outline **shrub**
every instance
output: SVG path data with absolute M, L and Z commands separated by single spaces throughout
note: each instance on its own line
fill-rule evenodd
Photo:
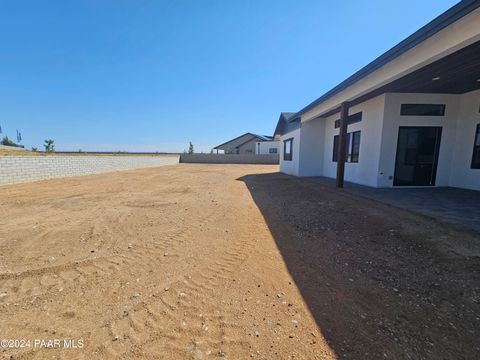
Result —
M 54 144 L 54 140 L 50 139 L 48 139 L 44 141 L 44 144 L 45 152 L 50 153 L 55 152 Z
M 19 147 L 21 146 L 17 144 L 12 141 L 6 136 L 0 141 L 1 145 L 8 146 Z

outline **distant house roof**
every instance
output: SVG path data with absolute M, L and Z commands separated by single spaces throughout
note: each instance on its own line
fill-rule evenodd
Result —
M 300 127 L 300 123 L 299 119 L 301 119 L 295 114 L 297 113 L 289 112 L 282 112 L 277 123 L 274 134 L 274 138 L 283 135 L 299 128 Z
M 270 141 L 274 138 L 271 136 L 265 135 L 251 134 L 253 135 L 258 139 L 261 141 Z
M 249 132 L 246 133 L 241 135 L 237 137 L 219 145 L 213 148 L 216 149 L 221 150 L 225 150 L 225 148 L 236 147 L 240 146 L 248 142 L 253 140 L 258 141 L 270 141 L 274 138 L 271 136 L 254 134 Z

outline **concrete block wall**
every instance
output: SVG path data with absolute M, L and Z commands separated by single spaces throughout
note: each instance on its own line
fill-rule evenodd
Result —
M 279 154 L 268 155 L 240 154 L 181 154 L 180 157 L 180 163 L 206 163 L 229 164 L 279 164 Z
M 175 164 L 179 162 L 179 156 L 90 156 L 86 155 L 66 156 L 0 156 L 0 185 L 27 182 L 46 179 L 84 175 L 150 167 L 156 167 L 164 165 Z

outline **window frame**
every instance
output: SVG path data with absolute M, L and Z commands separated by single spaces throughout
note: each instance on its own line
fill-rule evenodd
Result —
M 358 163 L 359 161 L 360 146 L 361 140 L 361 132 L 360 130 L 358 131 L 351 132 L 350 141 L 351 144 L 349 153 L 347 157 L 348 157 L 351 163 Z M 355 140 L 357 140 L 358 144 L 357 150 L 355 153 L 354 151 L 356 143 Z
M 446 106 L 446 104 L 438 104 L 406 103 L 402 103 L 400 107 L 400 116 L 424 116 L 441 117 L 445 116 Z M 438 114 L 426 113 L 404 113 L 406 112 L 412 108 L 416 107 L 414 106 L 419 107 L 424 106 L 439 107 L 440 112 Z
M 269 148 L 269 154 L 278 154 L 278 149 L 276 148 Z
M 358 112 L 348 116 L 347 123 L 347 125 L 350 125 L 356 123 L 361 122 L 363 118 L 363 112 Z M 340 128 L 340 119 L 338 119 L 334 121 L 334 128 Z
M 480 159 L 477 164 L 475 163 L 476 157 L 475 155 L 478 153 L 478 157 L 480 158 L 480 124 L 477 124 L 474 139 L 471 164 L 471 169 L 480 169 Z
M 283 151 L 283 160 L 286 161 L 292 161 L 293 157 L 293 142 L 294 138 L 292 137 L 293 138 L 289 138 L 283 141 L 284 148 Z M 286 150 L 286 144 L 289 143 L 290 143 L 290 151 L 287 155 Z
M 361 130 L 353 131 L 354 132 L 347 133 L 346 150 L 346 156 L 345 163 L 359 163 L 359 158 L 361 139 Z M 339 135 L 334 135 L 333 143 L 333 147 L 332 162 L 338 162 L 338 153 Z M 354 154 L 354 149 L 356 136 L 358 136 L 358 151 Z

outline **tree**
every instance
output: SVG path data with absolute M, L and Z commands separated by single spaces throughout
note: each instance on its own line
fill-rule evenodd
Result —
M 210 154 L 214 154 L 214 152 L 213 147 L 210 151 Z
M 33 152 L 37 152 L 38 148 L 37 150 L 37 147 L 32 147 L 31 150 Z
M 54 140 L 50 139 L 48 139 L 44 141 L 44 144 L 45 152 L 50 153 L 55 152 L 54 144 Z
M 188 154 L 194 154 L 194 147 L 192 143 L 193 142 L 189 142 L 189 145 Z

